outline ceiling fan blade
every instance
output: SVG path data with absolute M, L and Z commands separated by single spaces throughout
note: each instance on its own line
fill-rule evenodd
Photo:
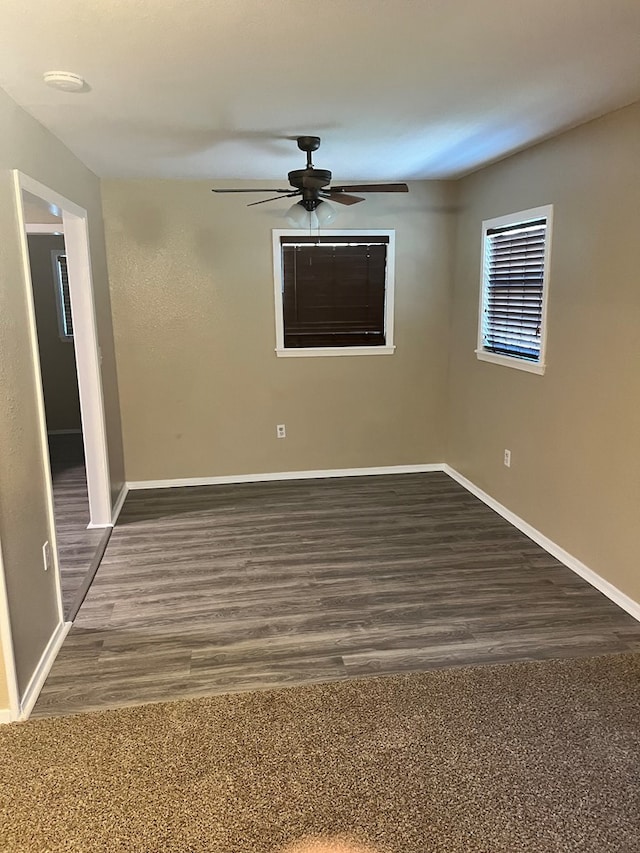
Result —
M 271 193 L 273 192 L 290 194 L 291 189 L 256 188 L 248 189 L 242 189 L 212 189 L 212 192 L 219 193 L 244 193 L 267 192 Z
M 330 191 L 322 194 L 322 198 L 344 205 L 352 205 L 364 201 L 364 199 L 356 196 L 346 194 L 342 191 L 336 192 Z
M 390 183 L 388 184 L 368 184 L 341 186 L 332 186 L 331 191 L 336 192 L 351 191 L 367 193 L 374 192 L 404 193 L 408 192 L 408 185 L 405 183 Z
M 248 204 L 247 206 L 253 206 L 276 200 L 279 200 L 283 198 L 288 198 L 296 196 L 301 195 L 301 191 L 296 191 L 294 192 L 289 192 L 285 195 L 282 195 L 273 197 Z

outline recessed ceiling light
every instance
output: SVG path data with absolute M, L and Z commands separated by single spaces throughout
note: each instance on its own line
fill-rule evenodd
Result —
M 85 80 L 80 76 L 70 72 L 52 71 L 46 72 L 43 76 L 44 82 L 48 85 L 59 90 L 69 92 L 78 92 L 85 89 Z

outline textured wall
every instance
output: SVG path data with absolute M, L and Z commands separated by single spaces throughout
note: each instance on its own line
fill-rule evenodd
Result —
M 52 250 L 64 250 L 64 240 L 63 236 L 41 235 L 30 235 L 28 239 L 31 276 L 34 294 L 34 304 L 37 324 L 38 340 L 47 426 L 48 431 L 80 429 L 81 423 L 74 345 L 72 341 L 61 340 L 59 327 L 58 308 L 56 302 L 57 284 L 54 279 L 51 255 Z
M 118 400 L 104 241 L 98 180 L 55 138 L 0 91 L 0 234 L 0 352 L 0 388 L 0 531 L 19 685 L 21 693 L 27 684 L 57 623 L 54 576 L 43 571 L 41 549 L 43 542 L 51 537 L 46 514 L 44 460 L 37 420 L 37 391 L 27 329 L 28 325 L 26 286 L 23 281 L 19 235 L 11 172 L 16 168 L 60 193 L 88 210 L 99 339 L 103 357 L 102 367 L 112 485 L 115 493 L 124 479 Z
M 442 183 L 414 183 L 408 196 L 371 196 L 358 207 L 341 209 L 335 227 L 396 229 L 395 354 L 391 356 L 276 358 L 271 230 L 288 226 L 282 215 L 290 200 L 247 209 L 248 197 L 212 195 L 209 182 L 167 181 L 103 181 L 102 187 L 121 398 L 127 480 L 140 480 L 434 462 L 443 461 L 450 262 L 455 217 L 451 202 L 454 186 Z M 287 439 L 276 440 L 277 423 L 287 424 Z
M 639 602 L 640 504 L 640 238 L 640 103 L 572 131 L 482 171 L 462 181 L 453 309 L 447 462 L 634 599 Z M 474 349 L 476 345 L 482 220 L 549 203 L 555 205 L 548 312 L 547 371 L 544 377 L 476 360 Z M 502 466 L 503 448 L 512 450 L 512 468 Z

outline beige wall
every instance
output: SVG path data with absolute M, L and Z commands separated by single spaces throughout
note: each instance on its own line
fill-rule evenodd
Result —
M 55 280 L 51 253 L 55 250 L 65 250 L 64 237 L 49 235 L 30 235 L 28 239 L 31 277 L 33 287 L 44 398 L 47 426 L 49 431 L 81 429 L 81 422 L 75 356 L 73 341 L 63 340 L 60 335 L 58 308 L 56 300 L 57 284 Z
M 10 169 L 18 169 L 88 210 L 99 339 L 103 358 L 102 368 L 112 485 L 116 493 L 124 479 L 121 445 L 118 399 L 100 197 L 99 182 L 62 144 L 0 91 L 0 305 L 0 388 L 0 532 L 19 686 L 20 692 L 24 690 L 58 621 L 53 574 L 43 572 L 41 550 L 44 541 L 51 538 L 46 511 L 43 453 L 37 422 L 37 391 L 28 334 L 27 290 L 23 281 L 18 224 Z
M 356 208 L 340 210 L 340 228 L 396 228 L 395 355 L 387 356 L 276 358 L 271 230 L 288 226 L 282 215 L 290 200 L 247 209 L 248 197 L 212 195 L 210 182 L 110 180 L 102 185 L 121 399 L 127 480 L 141 480 L 435 462 L 443 460 L 450 264 L 455 217 L 451 183 L 413 184 L 408 196 L 372 196 Z M 279 422 L 286 425 L 288 438 L 279 441 L 274 433 Z
M 464 475 L 635 600 L 640 601 L 640 311 L 640 103 L 572 131 L 482 171 L 461 182 L 461 212 L 458 229 L 452 317 L 447 461 Z M 550 274 L 547 369 L 544 377 L 477 361 L 473 351 L 476 345 L 482 220 L 549 203 L 555 206 Z M 512 450 L 512 468 L 503 467 L 503 448 Z

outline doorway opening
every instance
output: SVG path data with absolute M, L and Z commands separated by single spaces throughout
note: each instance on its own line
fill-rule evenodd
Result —
M 39 405 L 42 447 L 46 470 L 51 538 L 50 561 L 56 574 L 61 622 L 73 621 L 97 570 L 112 529 L 112 515 L 99 355 L 93 299 L 86 211 L 29 178 L 15 172 L 16 193 L 24 234 L 25 274 L 29 277 L 30 329 L 34 366 L 40 388 Z

